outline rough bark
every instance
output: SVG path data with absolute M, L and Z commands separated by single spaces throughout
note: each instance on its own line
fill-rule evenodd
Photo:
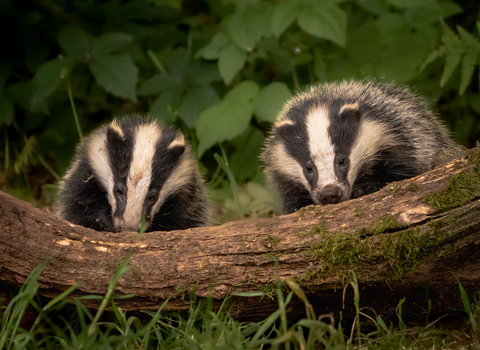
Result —
M 293 214 L 266 219 L 248 220 L 228 223 L 221 226 L 190 229 L 183 231 L 145 233 L 138 243 L 136 233 L 102 233 L 72 224 L 33 207 L 27 203 L 0 192 L 0 280 L 4 285 L 19 286 L 33 269 L 49 257 L 49 261 L 39 280 L 40 286 L 39 294 L 51 298 L 80 281 L 73 296 L 93 294 L 105 295 L 108 284 L 116 268 L 134 246 L 133 253 L 129 261 L 130 270 L 121 277 L 116 288 L 117 295 L 136 294 L 131 298 L 116 301 L 125 310 L 156 310 L 168 296 L 172 298 L 164 310 L 178 310 L 190 307 L 188 293 L 197 284 L 195 293 L 202 298 L 210 295 L 219 303 L 229 293 L 273 290 L 275 279 L 275 256 L 279 257 L 278 275 L 282 281 L 291 276 L 298 281 L 319 314 L 342 311 L 347 316 L 353 312 L 353 290 L 348 288 L 343 309 L 343 286 L 352 279 L 353 270 L 360 283 L 361 307 L 370 306 L 379 314 L 392 315 L 400 299 L 406 298 L 403 309 L 418 313 L 426 307 L 425 290 L 427 282 L 433 310 L 439 312 L 461 308 L 459 289 L 453 272 L 470 293 L 480 285 L 480 195 L 459 207 L 441 211 L 421 201 L 429 194 L 446 188 L 454 175 L 476 166 L 462 157 L 421 176 L 389 185 L 375 194 L 335 205 L 305 208 Z M 270 315 L 277 307 L 277 301 L 269 298 L 233 296 L 230 300 L 233 315 L 242 319 L 258 320 Z M 291 305 L 292 317 L 301 316 L 305 307 L 295 298 Z M 89 308 L 98 307 L 97 300 L 83 300 Z M 332 255 L 328 249 L 336 249 Z

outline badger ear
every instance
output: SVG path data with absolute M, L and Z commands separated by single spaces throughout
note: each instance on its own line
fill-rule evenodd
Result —
M 341 106 L 338 113 L 340 117 L 345 118 L 359 120 L 361 117 L 361 109 L 359 103 L 355 102 L 353 103 L 347 103 Z
M 178 158 L 182 156 L 185 150 L 186 144 L 186 142 L 183 134 L 179 134 L 167 147 L 167 149 L 171 152 Z

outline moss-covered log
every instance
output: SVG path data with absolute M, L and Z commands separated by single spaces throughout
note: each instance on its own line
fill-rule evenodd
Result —
M 197 285 L 195 293 L 202 298 L 211 295 L 218 303 L 229 293 L 261 291 L 272 295 L 275 287 L 275 257 L 279 258 L 278 274 L 281 280 L 291 277 L 299 282 L 319 314 L 342 311 L 345 316 L 353 311 L 352 290 L 347 291 L 344 310 L 342 304 L 343 285 L 351 280 L 353 270 L 360 283 L 361 306 L 368 306 L 385 315 L 393 313 L 400 299 L 406 298 L 403 309 L 418 313 L 424 307 L 427 283 L 433 310 L 439 312 L 461 307 L 459 289 L 453 271 L 468 291 L 472 292 L 480 285 L 480 151 L 474 150 L 468 157 L 460 158 L 421 176 L 389 185 L 377 193 L 335 205 L 305 208 L 293 214 L 267 219 L 231 222 L 218 227 L 195 228 L 183 231 L 145 233 L 138 243 L 136 233 L 102 233 L 71 224 L 39 210 L 26 203 L 0 192 L 0 282 L 19 287 L 33 268 L 49 257 L 48 265 L 39 279 L 41 296 L 53 297 L 76 283 L 82 282 L 73 295 L 104 294 L 115 270 L 134 246 L 129 262 L 130 270 L 122 276 L 116 287 L 117 295 L 136 294 L 133 298 L 117 300 L 124 310 L 156 310 L 167 297 L 173 296 L 165 310 L 177 310 L 189 307 L 188 293 Z M 268 297 L 234 297 L 230 299 L 233 315 L 245 319 L 261 319 L 277 309 L 277 302 Z M 304 309 L 299 300 L 293 300 L 291 316 L 300 315 Z M 88 306 L 94 308 L 98 305 L 96 300 L 83 300 Z

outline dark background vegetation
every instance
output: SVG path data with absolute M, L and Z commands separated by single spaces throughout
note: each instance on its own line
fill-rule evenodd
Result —
M 0 60 L 0 188 L 44 208 L 52 204 L 57 182 L 68 166 L 80 137 L 116 116 L 149 112 L 154 118 L 179 127 L 191 141 L 209 185 L 211 196 L 218 205 L 215 222 L 250 216 L 264 215 L 275 208 L 271 194 L 266 190 L 258 156 L 266 133 L 285 101 L 294 93 L 311 84 L 351 78 L 380 78 L 408 85 L 426 98 L 452 131 L 457 143 L 471 147 L 480 139 L 480 102 L 478 73 L 480 49 L 477 24 L 479 5 L 477 0 L 452 1 L 446 0 L 286 0 L 141 0 L 123 1 L 1 0 L 0 5 L 0 24 L 2 35 Z M 216 153 L 229 160 L 228 169 Z M 78 114 L 78 127 L 75 121 L 72 102 Z

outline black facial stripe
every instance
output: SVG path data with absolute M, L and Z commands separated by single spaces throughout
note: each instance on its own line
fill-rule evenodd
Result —
M 361 120 L 361 111 L 357 109 L 346 108 L 342 110 L 342 107 L 353 102 L 347 102 L 344 100 L 333 100 L 329 107 L 330 125 L 328 131 L 332 141 L 335 151 L 335 164 L 333 164 L 337 178 L 340 182 L 348 183 L 347 177 L 350 165 L 349 157 L 356 139 L 359 133 Z M 342 157 L 346 158 L 347 164 L 343 166 L 339 166 L 339 161 Z
M 180 133 L 172 129 L 167 128 L 163 132 L 161 137 L 156 146 L 155 153 L 152 162 L 152 179 L 149 188 L 149 193 L 156 191 L 157 198 L 165 183 L 172 173 L 175 168 L 180 162 L 180 160 L 185 150 L 185 146 L 177 145 L 170 148 L 168 147 L 176 138 L 180 136 Z M 145 204 L 146 211 L 146 215 L 152 215 L 151 210 L 154 203 L 148 203 L 148 193 Z
M 123 132 L 123 137 L 115 130 L 109 127 L 107 131 L 107 152 L 109 160 L 109 165 L 113 175 L 115 185 L 114 190 L 114 195 L 116 199 L 116 217 L 123 217 L 124 212 L 126 207 L 127 199 L 126 195 L 127 191 L 127 180 L 133 155 L 133 150 L 135 142 L 135 129 L 133 126 L 125 125 L 120 122 L 118 124 L 121 128 Z M 123 190 L 124 200 L 118 200 L 116 193 L 117 186 Z

